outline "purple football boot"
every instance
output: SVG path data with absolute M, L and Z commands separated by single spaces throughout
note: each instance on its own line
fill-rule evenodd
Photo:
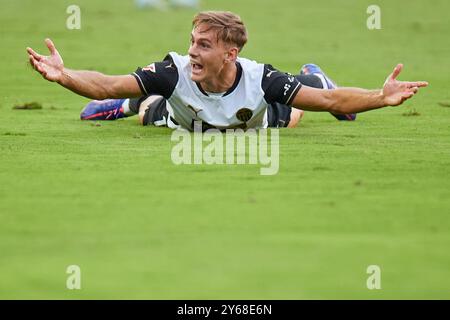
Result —
M 322 83 L 326 84 L 327 88 L 324 89 L 335 89 L 337 86 L 321 69 L 320 67 L 314 64 L 304 64 L 306 65 L 302 66 L 300 74 L 306 74 L 304 75 L 312 74 L 320 78 Z M 353 121 L 357 118 L 355 113 L 351 114 L 335 114 L 331 113 L 335 118 L 341 121 Z
M 88 103 L 82 111 L 80 115 L 80 120 L 114 120 L 126 117 L 124 111 L 123 104 L 126 99 L 107 99 L 105 100 L 94 100 Z

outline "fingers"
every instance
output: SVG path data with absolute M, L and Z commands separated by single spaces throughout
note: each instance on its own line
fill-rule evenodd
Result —
M 401 100 L 399 104 L 401 104 L 407 100 L 414 96 L 415 93 L 410 91 L 406 91 L 405 93 L 404 91 L 401 97 Z
M 414 96 L 419 90 L 419 88 L 417 87 L 411 87 L 413 88 L 409 88 L 407 91 L 403 92 L 402 97 L 402 103 L 407 100 Z
M 424 81 L 418 81 L 414 82 L 410 82 L 408 83 L 408 87 L 424 87 L 428 86 L 428 82 Z
M 404 83 L 407 85 L 403 88 L 406 88 L 407 92 L 412 92 L 415 94 L 420 90 L 418 89 L 424 87 L 428 86 L 428 83 L 424 81 L 418 81 L 416 82 L 408 82 Z
M 408 95 L 406 96 L 410 97 L 416 94 L 417 92 L 418 94 L 419 88 L 417 87 L 410 87 L 409 89 L 408 87 L 406 91 L 404 91 L 403 95 Z
M 36 70 L 35 63 L 34 64 L 35 58 L 34 60 L 33 56 L 30 55 L 29 58 L 29 62 L 32 68 Z
M 45 43 L 51 54 L 58 54 L 58 51 L 57 51 L 55 46 L 51 39 L 47 38 L 46 40 L 45 38 Z M 35 52 L 32 48 L 28 47 L 27 46 L 27 50 L 28 54 L 32 55 L 36 60 L 40 61 L 44 56 L 41 55 Z
M 413 87 L 409 88 L 405 88 L 405 90 L 401 93 L 400 100 L 399 102 L 394 105 L 400 105 L 407 100 L 413 97 L 419 90 L 419 88 L 417 87 Z
M 40 62 L 35 59 L 31 54 L 29 57 L 29 59 L 30 63 L 34 70 L 35 70 L 45 77 L 46 73 Z
M 37 69 L 38 61 L 31 55 L 29 55 L 29 60 L 30 64 L 33 68 L 34 69 L 37 71 L 39 70 Z
M 394 69 L 394 70 L 390 77 L 391 80 L 395 80 L 401 72 L 403 68 L 403 64 L 398 64 Z
M 415 93 L 410 91 L 411 92 L 408 92 L 404 93 L 403 98 L 404 96 L 404 100 L 411 98 L 413 96 L 414 96 Z
M 47 46 L 49 50 L 52 55 L 57 54 L 57 51 L 55 46 L 51 39 L 47 38 L 48 39 L 45 39 L 46 46 Z
M 40 61 L 43 57 L 43 56 L 35 52 L 32 48 L 28 47 L 27 46 L 27 51 L 29 55 L 33 56 L 37 61 Z

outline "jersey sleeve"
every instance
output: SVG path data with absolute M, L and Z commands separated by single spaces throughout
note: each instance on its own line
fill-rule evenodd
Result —
M 139 68 L 132 74 L 135 78 L 143 94 L 146 95 L 156 94 L 161 95 L 167 99 L 172 95 L 178 81 L 178 70 L 169 54 L 162 62 L 155 62 L 143 68 Z
M 270 65 L 265 65 L 263 77 L 261 85 L 264 92 L 264 97 L 266 102 L 270 104 L 276 102 L 286 105 L 291 105 L 296 95 L 302 86 L 300 82 L 293 76 L 287 73 L 284 73 L 274 68 Z

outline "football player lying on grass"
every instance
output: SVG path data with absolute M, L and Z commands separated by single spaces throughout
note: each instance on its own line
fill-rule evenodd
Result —
M 338 120 L 354 120 L 357 113 L 389 106 L 397 106 L 417 93 L 420 88 L 428 85 L 425 81 L 406 82 L 396 80 L 402 69 L 402 64 L 397 65 L 384 84 L 383 88 L 378 90 L 368 90 L 356 88 L 339 88 L 314 64 L 303 65 L 298 75 L 294 76 L 278 71 L 270 65 L 258 63 L 238 56 L 247 41 L 246 29 L 239 16 L 229 12 L 208 11 L 195 15 L 188 54 L 184 56 L 172 52 L 161 62 L 156 62 L 127 75 L 111 76 L 92 71 L 78 71 L 65 68 L 61 57 L 50 38 L 45 41 L 50 52 L 50 56 L 43 56 L 28 47 L 29 60 L 34 69 L 46 79 L 55 82 L 80 95 L 94 99 L 82 110 L 81 119 L 92 120 L 111 120 L 139 113 L 140 123 L 175 128 L 181 127 L 192 130 L 194 121 L 202 121 L 205 129 L 213 127 L 218 129 L 241 128 L 296 127 L 303 114 L 303 110 L 331 112 Z

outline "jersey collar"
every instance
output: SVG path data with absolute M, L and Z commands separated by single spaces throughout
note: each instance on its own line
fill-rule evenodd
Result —
M 230 94 L 235 90 L 238 85 L 242 75 L 242 68 L 241 64 L 237 61 L 236 62 L 237 71 L 235 80 L 233 84 L 222 96 L 223 97 L 224 97 Z M 204 90 L 199 83 L 196 82 L 196 84 L 201 93 L 205 95 L 205 96 L 209 96 L 207 92 L 204 91 Z

